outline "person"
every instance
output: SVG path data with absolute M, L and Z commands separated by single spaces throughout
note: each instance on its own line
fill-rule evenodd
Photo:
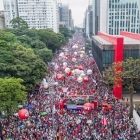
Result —
M 3 140 L 3 136 L 2 132 L 3 128 L 2 130 L 2 124 L 0 119 L 0 140 Z

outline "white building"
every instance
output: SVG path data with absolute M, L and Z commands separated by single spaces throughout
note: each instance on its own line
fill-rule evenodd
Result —
M 30 28 L 43 29 L 49 28 L 54 30 L 54 32 L 58 32 L 59 30 L 59 25 L 58 12 L 58 8 L 57 1 L 55 0 L 4 0 L 5 19 L 5 23 L 7 27 L 11 27 L 10 21 L 14 18 L 19 16 L 20 17 L 27 22 Z
M 100 0 L 100 31 L 114 35 L 119 35 L 120 31 L 122 30 L 135 33 L 140 33 L 140 0 Z

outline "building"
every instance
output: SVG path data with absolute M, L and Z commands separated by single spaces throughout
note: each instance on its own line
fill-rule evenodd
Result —
M 109 41 L 101 36 L 100 32 L 98 32 L 98 35 L 94 36 L 92 36 L 92 50 L 93 56 L 94 56 L 101 73 L 105 68 L 107 68 L 111 66 L 111 65 L 115 60 L 115 55 L 114 57 L 115 51 L 115 49 L 113 41 Z M 133 36 L 129 37 L 128 37 L 122 33 L 124 33 L 123 30 L 120 34 L 122 35 L 114 36 L 110 35 L 109 38 L 112 39 L 112 37 L 117 38 L 123 38 L 124 44 L 123 42 L 124 47 L 123 54 L 123 60 L 127 59 L 127 58 L 131 57 L 135 59 L 140 58 L 140 37 L 138 41 L 138 39 L 134 39 Z
M 97 35 L 99 30 L 99 21 L 100 23 L 99 19 L 100 7 L 100 0 L 92 0 L 92 5 L 93 19 L 92 17 L 93 21 L 93 35 Z
M 59 5 L 59 9 L 60 13 L 59 11 L 60 15 L 59 21 L 62 23 L 62 22 L 66 24 L 65 25 L 68 29 L 69 27 L 69 5 L 60 3 Z
M 74 20 L 72 18 L 72 12 L 70 8 L 69 10 L 69 5 L 60 3 L 58 4 L 59 10 L 59 25 L 66 26 L 68 29 L 73 30 L 74 26 Z
M 4 0 L 5 19 L 6 28 L 7 27 L 11 27 L 10 21 L 14 18 L 18 17 L 18 16 L 20 17 L 27 22 L 30 28 L 43 29 L 49 28 L 54 30 L 54 32 L 58 32 L 59 30 L 59 25 L 58 12 L 58 8 L 57 1 L 55 0 L 40 0 L 36 1 L 30 0 Z
M 136 33 L 140 33 L 140 0 L 100 0 L 99 8 L 100 10 L 100 16 L 99 20 L 100 20 L 99 24 L 100 28 L 99 28 L 101 32 L 103 32 L 109 34 L 115 35 L 119 35 L 120 31 L 126 31 Z
M 92 33 L 93 29 L 93 16 L 92 5 L 89 5 L 85 13 L 85 17 L 84 21 L 85 31 L 86 36 L 89 38 L 92 36 L 93 32 Z
M 4 11 L 0 11 L 0 29 L 4 28 L 5 26 L 5 20 Z
M 74 24 L 73 26 L 74 23 L 74 20 L 72 18 L 72 12 L 70 8 L 69 11 L 69 27 L 72 31 L 74 27 L 73 28 Z
M 122 31 L 121 30 L 120 35 L 111 35 L 100 32 L 99 31 L 97 36 L 92 36 L 92 53 L 96 62 L 97 65 L 101 73 L 105 68 L 109 68 L 113 62 L 120 62 L 125 60 L 130 57 L 134 58 L 132 59 L 136 59 L 140 58 L 140 34 L 131 33 L 129 32 Z M 122 95 L 122 85 L 120 82 L 120 85 L 117 89 L 116 87 L 115 93 L 117 98 L 121 99 Z
M 72 19 L 72 22 L 71 29 L 74 30 L 74 19 Z

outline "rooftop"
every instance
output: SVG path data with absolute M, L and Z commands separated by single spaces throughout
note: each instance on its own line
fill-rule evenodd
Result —
M 140 40 L 138 40 L 130 38 L 120 35 L 119 34 L 118 37 L 123 37 L 124 39 L 124 45 L 140 45 Z M 111 43 L 105 40 L 99 36 L 94 36 L 92 37 L 100 43 L 100 44 L 105 45 L 111 45 L 114 43 Z M 117 36 L 116 36 L 116 37 L 117 37 Z
M 132 45 L 130 44 L 134 45 L 138 45 L 139 44 L 140 46 L 140 40 L 138 40 L 126 37 L 119 35 L 119 36 L 124 38 L 124 45 Z
M 111 45 L 113 44 L 103 39 L 99 36 L 94 36 L 92 37 L 100 43 L 100 44 L 105 45 Z

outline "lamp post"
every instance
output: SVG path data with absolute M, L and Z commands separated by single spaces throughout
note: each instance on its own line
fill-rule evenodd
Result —
M 52 117 L 52 125 L 53 135 L 52 136 L 53 140 L 55 140 L 55 136 L 54 132 L 55 134 L 54 125 L 54 94 L 57 92 L 53 89 L 55 88 L 53 87 L 58 85 L 58 82 L 55 82 L 54 79 L 54 74 L 50 79 L 48 83 L 44 83 L 44 88 L 46 84 L 47 86 L 45 87 L 49 89 L 49 93 L 51 96 L 51 103 Z
M 52 134 L 53 139 L 55 139 L 55 135 L 54 132 L 55 134 L 54 125 L 54 96 L 55 92 L 53 88 L 54 87 L 49 87 L 49 93 L 51 96 L 51 104 L 52 118 L 52 124 L 53 136 Z

